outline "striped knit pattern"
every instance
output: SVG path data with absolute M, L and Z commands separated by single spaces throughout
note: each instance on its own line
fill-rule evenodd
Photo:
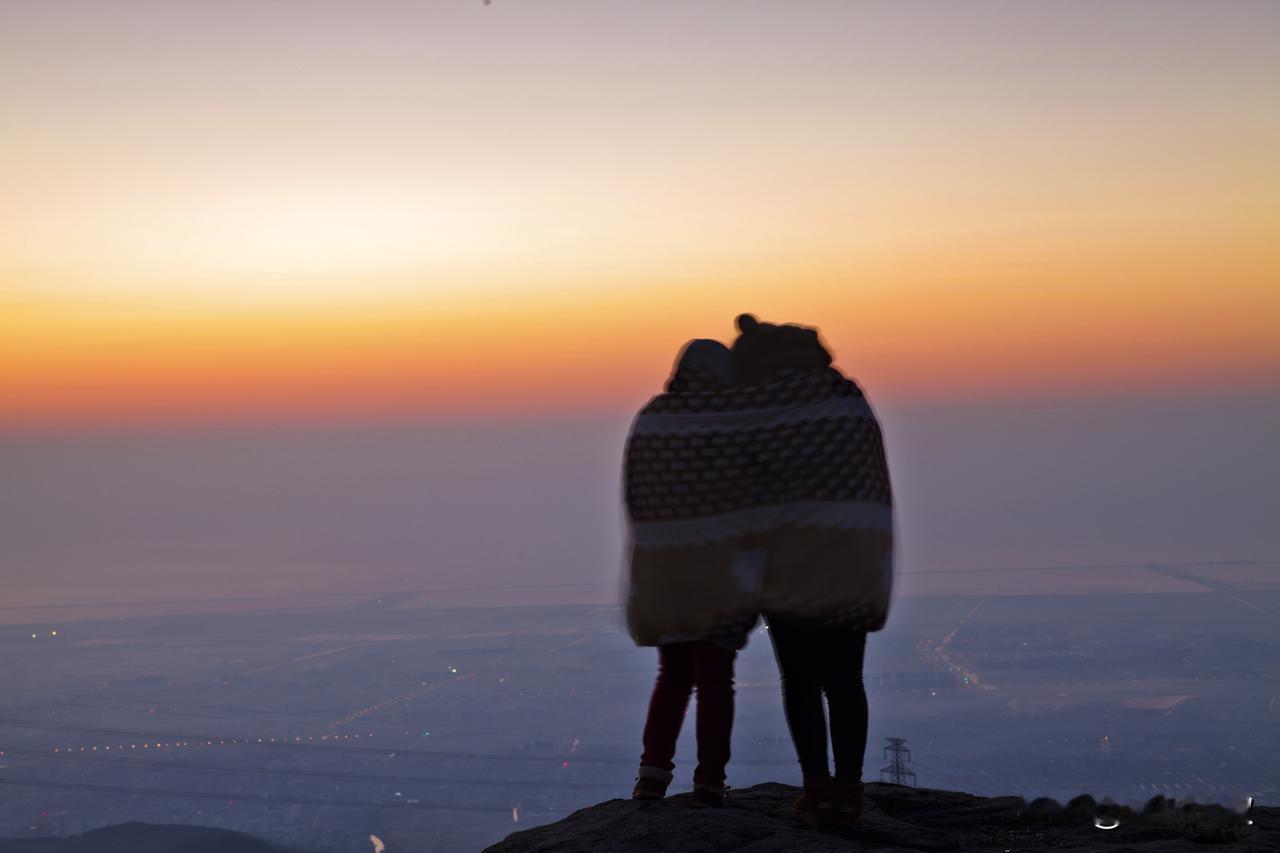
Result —
M 630 533 L 629 627 L 638 644 L 651 645 L 750 629 L 760 612 L 785 612 L 876 630 L 885 622 L 892 579 L 892 498 L 880 427 L 858 386 L 833 367 L 820 370 L 782 372 L 765 385 L 725 386 L 712 375 L 689 369 L 677 371 L 665 392 L 652 400 L 637 416 L 627 442 L 624 489 Z

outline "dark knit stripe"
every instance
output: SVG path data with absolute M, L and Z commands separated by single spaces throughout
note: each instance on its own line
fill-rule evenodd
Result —
M 631 435 L 627 447 L 624 489 L 629 516 L 633 522 L 690 518 L 797 501 L 862 501 L 890 506 L 892 498 L 880 427 L 872 416 L 823 416 L 755 429 Z M 767 408 L 785 412 L 787 406 L 801 406 L 840 396 L 862 395 L 857 386 L 833 369 L 794 374 L 771 384 L 738 390 L 718 387 L 713 392 L 670 390 L 653 401 L 640 415 L 644 417 Z

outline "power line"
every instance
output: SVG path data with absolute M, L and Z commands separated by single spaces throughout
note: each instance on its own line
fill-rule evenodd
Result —
M 442 587 L 374 592 L 289 593 L 178 599 L 102 602 L 77 602 L 61 604 L 35 605 L 17 605 L 0 607 L 0 612 L 65 608 L 122 607 L 182 604 L 204 604 L 279 600 L 348 599 L 377 599 L 381 597 L 409 596 L 435 593 L 458 592 L 474 592 L 609 586 L 618 586 L 620 582 L 565 582 L 560 583 L 516 584 L 478 586 Z
M 237 736 L 233 737 L 133 730 L 105 727 L 92 727 L 38 720 L 0 718 L 0 725 L 14 727 L 101 734 L 136 739 L 140 742 L 173 741 L 188 744 L 258 746 L 299 750 L 328 751 L 354 755 L 399 756 L 457 760 L 531 761 L 542 762 L 565 760 L 565 755 L 548 756 L 424 750 L 415 748 L 346 746 L 308 741 Z M 611 756 L 584 756 L 575 754 L 570 758 L 574 763 L 615 764 L 636 765 L 635 757 Z M 738 761 L 734 763 L 750 765 L 773 765 L 794 763 L 792 759 Z
M 898 573 L 905 576 L 918 575 L 993 573 L 1009 573 L 1051 571 L 1073 571 L 1123 569 L 1127 568 L 1146 569 L 1165 567 L 1229 567 L 1275 565 L 1280 565 L 1280 560 L 1214 560 L 1206 561 L 1121 563 L 1105 564 L 1071 564 L 1042 566 L 1000 567 L 969 569 L 928 569 L 905 571 Z
M 108 758 L 73 755 L 55 755 L 38 750 L 10 749 L 5 751 L 5 755 L 29 757 L 38 760 L 92 764 L 96 763 L 116 766 L 123 764 L 142 769 L 169 769 L 183 771 L 220 772 L 275 777 L 318 779 L 357 782 L 384 782 L 389 784 L 402 785 L 406 783 L 468 785 L 488 787 L 510 787 L 533 786 L 540 788 L 575 790 L 601 790 L 600 784 L 555 782 L 540 780 L 481 780 L 451 777 L 383 776 L 372 774 L 346 773 L 315 771 L 291 771 L 254 767 L 229 767 L 180 762 L 149 761 L 115 757 Z M 914 765 L 936 776 L 947 779 L 980 796 L 1001 796 L 990 792 L 986 785 L 925 764 L 912 761 Z
M 250 766 L 238 767 L 171 761 L 155 761 L 111 755 L 54 754 L 47 751 L 18 748 L 4 750 L 5 757 L 24 757 L 43 762 L 65 762 L 104 765 L 108 767 L 126 766 L 150 770 L 158 769 L 255 775 L 295 779 L 300 778 L 358 782 L 373 782 L 400 785 L 408 783 L 462 785 L 472 785 L 488 787 L 529 787 L 567 789 L 600 790 L 599 784 L 556 782 L 535 779 L 523 780 L 499 780 L 446 777 L 392 776 L 356 773 L 274 769 Z
M 181 791 L 172 789 L 144 788 L 69 782 L 55 782 L 10 776 L 6 774 L 0 777 L 0 785 L 19 787 L 90 791 L 102 793 L 171 797 L 185 799 L 204 799 L 238 801 L 250 801 L 274 804 L 292 804 L 373 809 L 384 808 L 478 812 L 504 814 L 506 810 L 487 807 L 401 801 L 377 802 L 251 794 L 237 792 Z
M 151 699 L 143 697 L 121 700 L 114 704 L 109 701 L 77 701 L 79 697 L 62 694 L 46 694 L 32 688 L 12 687 L 6 686 L 5 691 L 21 691 L 31 696 L 21 702 L 8 702 L 10 709 L 36 704 L 88 708 L 93 710 L 150 711 L 154 708 L 163 709 L 165 714 L 185 717 L 206 718 L 232 714 L 314 719 L 329 722 L 336 716 L 347 713 L 346 709 L 335 709 L 328 711 L 288 710 L 239 706 L 176 702 L 169 699 Z M 616 733 L 590 730 L 558 731 L 543 731 L 531 734 L 525 730 L 471 729 L 432 725 L 431 730 L 464 735 L 494 735 L 570 737 L 586 735 L 601 738 L 616 737 Z M 361 719 L 360 727 L 370 727 L 392 729 L 402 732 L 406 726 L 419 725 L 412 720 L 400 722 Z M 209 713 L 176 710 L 181 708 L 207 709 Z

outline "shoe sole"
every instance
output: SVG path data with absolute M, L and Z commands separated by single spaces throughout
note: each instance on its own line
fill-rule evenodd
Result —
M 641 792 L 631 792 L 631 799 L 667 799 L 667 793 L 662 790 L 641 790 Z

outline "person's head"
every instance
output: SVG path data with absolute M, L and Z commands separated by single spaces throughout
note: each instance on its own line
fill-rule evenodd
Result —
M 779 371 L 787 369 L 818 370 L 830 366 L 832 358 L 820 340 L 816 329 L 792 324 L 778 325 L 760 322 L 752 314 L 742 314 L 735 320 L 739 334 L 732 347 L 737 382 L 744 384 L 758 384 L 767 380 Z
M 734 380 L 734 356 L 728 347 L 718 341 L 710 339 L 694 339 L 686 344 L 678 356 L 667 388 L 683 384 L 712 385 L 731 385 Z

